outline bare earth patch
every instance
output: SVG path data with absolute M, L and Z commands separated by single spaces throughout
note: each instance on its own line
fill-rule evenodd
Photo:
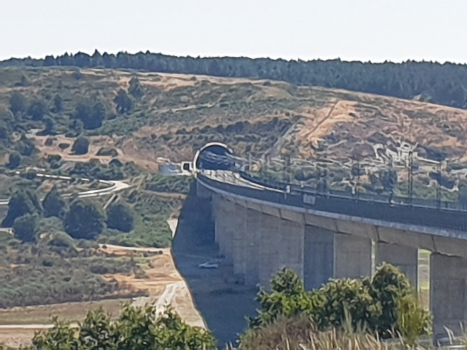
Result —
M 107 245 L 100 248 L 109 253 L 125 256 L 144 253 L 153 254 L 162 252 L 150 257 L 150 266 L 144 268 L 146 278 L 139 278 L 117 274 L 104 276 L 109 279 L 113 278 L 120 282 L 126 283 L 135 288 L 148 291 L 150 297 L 140 298 L 133 301 L 134 305 L 154 304 L 157 310 L 161 311 L 170 304 L 174 309 L 188 324 L 204 328 L 206 327 L 203 319 L 195 307 L 189 290 L 185 282 L 175 267 L 170 249 L 144 248 L 131 248 Z M 105 300 L 96 302 L 80 303 L 68 303 L 56 305 L 21 308 L 16 308 L 0 311 L 0 344 L 15 347 L 29 344 L 35 331 L 49 327 L 53 316 L 57 316 L 62 320 L 72 323 L 82 321 L 88 311 L 102 307 L 113 315 L 118 316 L 120 303 L 128 300 Z M 174 221 L 170 225 L 174 228 Z

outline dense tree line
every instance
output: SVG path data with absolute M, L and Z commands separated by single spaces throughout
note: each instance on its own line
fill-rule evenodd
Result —
M 46 218 L 55 217 L 59 219 L 59 226 L 63 226 L 64 231 L 73 238 L 80 239 L 94 240 L 106 227 L 123 232 L 131 232 L 134 228 L 134 213 L 130 206 L 119 203 L 114 203 L 108 207 L 106 213 L 102 212 L 94 203 L 85 201 L 74 197 L 69 205 L 59 192 L 55 185 L 47 194 L 41 202 L 38 198 L 35 192 L 27 188 L 20 188 L 15 191 L 9 201 L 7 214 L 1 223 L 3 227 L 12 227 L 15 237 L 24 242 L 35 242 L 37 233 L 37 223 L 42 217 Z
M 400 64 L 389 62 L 380 63 L 346 62 L 339 59 L 322 61 L 324 60 L 303 61 L 261 58 L 257 59 L 228 57 L 210 58 L 179 57 L 147 52 L 134 54 L 121 52 L 116 55 L 106 53 L 102 54 L 96 50 L 93 55 L 80 52 L 73 55 L 65 54 L 61 56 L 48 56 L 44 59 L 11 59 L 0 62 L 0 66 L 61 66 L 96 67 L 120 69 L 133 69 L 157 72 L 199 74 L 227 77 L 242 77 L 281 80 L 300 85 L 313 85 L 386 95 L 409 99 L 417 97 L 423 100 L 455 107 L 467 108 L 467 91 L 464 86 L 467 79 L 467 65 L 445 63 L 408 61 Z M 142 93 L 136 85 L 131 92 L 136 97 Z

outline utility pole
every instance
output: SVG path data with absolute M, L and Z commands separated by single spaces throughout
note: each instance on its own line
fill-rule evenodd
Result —
M 359 198 L 359 194 L 360 176 L 360 156 L 358 153 L 357 158 L 357 173 L 356 190 L 356 195 L 357 201 Z
M 437 165 L 437 169 L 438 177 L 437 182 L 436 193 L 437 205 L 438 209 L 441 209 L 441 184 L 440 186 L 441 178 L 441 161 L 439 161 Z
M 409 153 L 408 166 L 408 194 L 409 204 L 412 205 L 413 197 L 413 151 L 410 151 Z

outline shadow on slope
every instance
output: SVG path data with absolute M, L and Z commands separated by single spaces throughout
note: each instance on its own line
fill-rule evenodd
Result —
M 221 346 L 226 343 L 233 342 L 237 339 L 237 334 L 243 332 L 247 326 L 245 316 L 254 316 L 257 305 L 254 300 L 257 290 L 237 283 L 234 277 L 232 268 L 219 255 L 217 246 L 214 241 L 214 224 L 211 218 L 211 201 L 207 199 L 201 199 L 196 196 L 196 184 L 193 184 L 181 212 L 177 229 L 173 244 L 173 254 L 176 266 L 180 273 L 185 279 L 192 294 L 194 303 Z M 214 262 L 219 265 L 219 269 L 200 269 L 198 265 L 205 262 Z

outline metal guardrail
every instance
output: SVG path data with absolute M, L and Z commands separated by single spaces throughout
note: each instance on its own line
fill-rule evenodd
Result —
M 325 192 L 318 191 L 314 188 L 306 186 L 300 186 L 295 184 L 291 184 L 274 180 L 264 179 L 251 175 L 246 172 L 240 171 L 239 173 L 241 177 L 249 181 L 268 187 L 283 191 L 287 191 L 288 186 L 291 193 L 306 193 L 311 195 L 324 196 L 331 198 L 344 198 L 351 199 L 358 202 L 374 202 L 383 203 L 394 206 L 395 205 L 410 207 L 430 208 L 443 210 L 463 212 L 467 215 L 467 204 L 463 204 L 459 202 L 454 202 L 431 200 L 427 200 L 419 198 L 411 198 L 394 196 L 391 198 L 390 196 L 369 194 L 364 193 L 352 194 L 348 192 L 329 189 Z
M 294 187 L 270 186 L 255 181 L 244 174 L 240 175 L 245 179 L 264 187 L 249 187 L 238 183 L 234 184 L 219 180 L 214 177 L 199 173 L 198 178 L 212 187 L 246 197 L 254 198 L 264 201 L 295 207 L 312 209 L 327 212 L 377 220 L 412 225 L 432 227 L 450 231 L 450 233 L 460 238 L 467 238 L 467 217 L 466 212 L 449 210 L 438 208 L 409 205 L 391 204 L 387 202 L 362 200 L 345 196 L 330 195 L 317 193 Z

